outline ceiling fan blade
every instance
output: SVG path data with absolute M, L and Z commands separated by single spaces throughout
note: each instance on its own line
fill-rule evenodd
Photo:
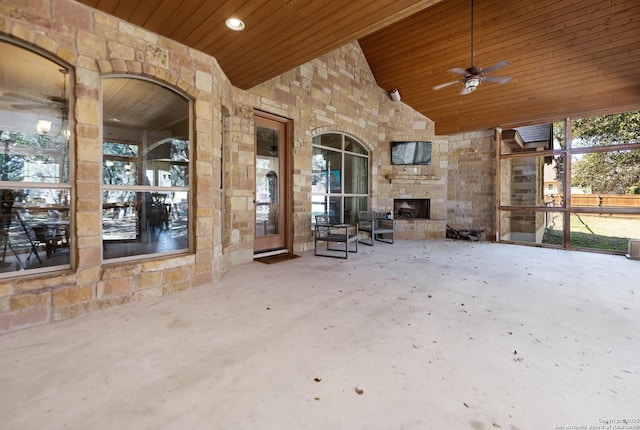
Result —
M 48 114 L 52 116 L 59 117 L 61 114 L 58 112 L 61 111 L 57 108 L 43 104 L 30 104 L 32 105 L 24 104 L 12 104 L 11 107 L 13 110 L 20 111 L 28 111 L 35 112 L 44 113 Z
M 448 86 L 461 82 L 460 80 L 455 80 L 457 81 L 453 81 L 438 85 L 433 87 L 433 90 L 439 90 Z
M 18 103 L 22 101 L 13 97 L 7 96 L 0 96 L 0 102 L 14 103 Z
M 50 101 L 46 98 L 35 96 L 30 94 L 13 92 L 6 92 L 2 95 L 5 97 L 15 99 L 15 102 L 20 102 L 41 103 L 46 103 Z
M 468 74 L 467 70 L 459 67 L 451 69 L 449 69 L 449 72 L 459 74 L 465 76 Z
M 487 73 L 500 69 L 500 68 L 508 66 L 510 63 L 507 61 L 501 61 L 499 62 L 494 64 L 482 70 L 482 72 L 486 74 Z
M 463 87 L 462 92 L 461 90 L 460 95 L 465 95 L 469 94 L 474 91 L 472 90 L 470 90 L 465 87 Z
M 513 78 L 509 77 L 498 77 L 490 76 L 486 76 L 482 79 L 489 82 L 491 82 L 501 84 L 505 84 L 509 82 Z

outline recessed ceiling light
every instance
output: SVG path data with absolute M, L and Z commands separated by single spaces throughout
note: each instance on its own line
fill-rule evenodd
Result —
M 245 26 L 244 22 L 237 18 L 230 18 L 226 20 L 226 26 L 230 29 L 235 31 L 239 31 L 244 30 Z

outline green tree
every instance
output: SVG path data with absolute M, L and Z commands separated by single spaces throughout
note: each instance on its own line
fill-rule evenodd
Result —
M 630 143 L 640 143 L 640 111 L 632 112 L 580 119 L 572 121 L 573 147 L 588 146 L 603 146 L 615 144 Z
M 587 189 L 594 193 L 630 193 L 633 187 L 640 187 L 640 150 L 612 150 L 612 151 L 586 154 L 579 160 L 572 163 L 572 185 Z M 572 124 L 572 147 L 612 146 L 625 143 L 640 143 L 640 111 L 574 120 Z

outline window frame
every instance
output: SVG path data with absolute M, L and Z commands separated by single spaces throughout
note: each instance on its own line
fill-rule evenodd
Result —
M 318 174 L 313 170 L 313 160 L 315 149 L 332 152 L 340 155 L 340 164 L 339 168 L 340 176 L 340 192 L 332 192 L 330 187 L 326 187 L 326 192 L 318 192 L 313 190 L 313 177 L 312 182 L 311 202 L 312 206 L 311 215 L 311 229 L 315 228 L 315 215 L 319 215 L 313 210 L 314 202 L 314 197 L 320 197 L 325 201 L 321 203 L 315 202 L 316 205 L 321 204 L 326 207 L 322 214 L 327 214 L 327 205 L 331 204 L 330 200 L 337 197 L 339 199 L 340 213 L 339 223 L 354 222 L 357 218 L 357 214 L 351 214 L 351 220 L 345 219 L 347 209 L 344 202 L 348 199 L 364 199 L 365 203 L 361 210 L 364 210 L 370 206 L 371 192 L 371 153 L 361 141 L 346 133 L 337 131 L 330 131 L 315 135 L 312 140 L 312 177 Z M 353 157 L 358 157 L 366 160 L 366 193 L 347 193 L 345 189 L 345 161 L 347 155 Z M 340 136 L 340 148 L 321 144 L 322 136 L 333 135 Z M 346 149 L 348 144 L 355 143 L 364 153 L 354 151 Z M 348 143 L 346 139 L 350 139 L 353 143 Z M 331 167 L 331 171 L 338 170 Z M 329 174 L 330 172 L 325 177 L 325 182 Z
M 533 151 L 511 151 L 503 146 L 498 146 L 496 153 L 498 177 L 496 199 L 496 237 L 498 242 L 553 248 L 574 249 L 584 251 L 621 255 L 627 252 L 622 249 L 610 250 L 576 245 L 576 241 L 572 241 L 573 230 L 571 222 L 572 217 L 589 216 L 620 216 L 627 219 L 640 218 L 640 210 L 630 207 L 605 206 L 605 207 L 574 204 L 572 200 L 572 167 L 576 155 L 625 151 L 640 151 L 640 142 L 624 143 L 618 143 L 609 145 L 581 146 L 573 145 L 574 135 L 571 124 L 579 118 L 567 118 L 563 121 L 553 124 L 563 124 L 565 143 L 563 147 Z M 510 173 L 510 163 L 515 160 L 528 158 L 551 158 L 563 160 L 564 165 L 561 179 L 556 179 L 558 195 L 551 196 L 551 201 L 544 204 L 514 204 L 505 200 L 505 195 L 510 189 L 504 190 L 502 184 L 503 178 Z M 504 238 L 507 229 L 503 228 L 503 221 L 510 219 L 513 215 L 522 216 L 525 214 L 532 214 L 544 217 L 545 221 L 551 219 L 554 214 L 559 214 L 561 235 L 561 243 L 547 243 L 536 240 L 527 240 Z M 544 182 L 544 175 L 537 179 Z M 542 192 L 544 198 L 544 191 L 547 190 L 545 186 Z
M 24 147 L 16 147 L 11 151 L 13 155 L 52 158 L 61 162 L 52 164 L 58 165 L 59 171 L 55 182 L 21 181 L 0 179 L 0 189 L 14 193 L 24 191 L 38 191 L 49 192 L 58 191 L 58 202 L 48 202 L 30 203 L 26 200 L 12 202 L 11 221 L 7 227 L 6 240 L 11 241 L 11 231 L 19 230 L 26 235 L 26 250 L 17 254 L 8 242 L 4 257 L 12 258 L 16 257 L 15 270 L 0 272 L 0 279 L 29 276 L 36 274 L 65 271 L 73 268 L 72 264 L 75 260 L 74 239 L 74 211 L 75 189 L 73 185 L 75 181 L 75 146 L 73 117 L 69 115 L 73 108 L 75 73 L 73 66 L 36 47 L 0 35 L 0 43 L 24 51 L 24 55 L 36 57 L 63 75 L 62 93 L 66 106 L 61 107 L 60 116 L 55 115 L 50 133 L 39 133 L 34 125 L 33 132 L 5 128 L 4 132 L 36 136 L 36 140 L 47 139 L 51 142 L 57 142 L 56 147 L 37 150 Z M 49 213 L 43 222 L 51 221 L 52 211 L 56 213 L 55 223 L 62 219 L 65 227 L 56 227 L 56 232 L 63 228 L 66 239 L 56 247 L 63 246 L 68 249 L 68 253 L 59 265 L 49 259 L 49 239 L 35 238 L 35 225 L 44 215 L 38 213 Z M 3 140 L 5 157 L 9 157 L 8 140 Z M 35 246 L 39 257 L 34 257 L 29 251 Z M 58 96 L 59 88 L 51 89 L 51 94 Z M 37 114 L 36 117 L 49 119 L 45 115 Z M 39 264 L 31 263 L 31 258 Z M 22 209 L 18 216 L 17 208 Z M 45 246 L 48 255 L 44 256 Z M 34 79 L 28 77 L 22 79 Z M 4 241 L 1 246 L 5 247 Z M 33 163 L 39 164 L 37 160 Z
M 142 196 L 148 196 L 172 193 L 186 193 L 187 204 L 186 229 L 187 246 L 168 250 L 158 250 L 149 245 L 149 251 L 130 255 L 105 257 L 106 248 L 117 243 L 133 243 L 131 239 L 117 239 L 113 240 L 105 239 L 104 217 L 101 229 L 102 253 L 102 260 L 104 264 L 133 261 L 176 255 L 184 255 L 192 253 L 194 249 L 193 224 L 195 203 L 193 199 L 194 175 L 194 162 L 193 127 L 194 121 L 193 100 L 183 93 L 161 82 L 143 77 L 127 75 L 103 76 L 102 81 L 109 79 L 134 79 L 155 85 L 182 98 L 186 103 L 188 130 L 187 135 L 176 135 L 161 139 L 149 144 L 148 152 L 154 149 L 152 145 L 162 142 L 161 144 L 170 144 L 174 141 L 187 141 L 187 160 L 169 160 L 170 166 L 177 165 L 187 165 L 188 184 L 184 186 L 162 186 L 157 183 L 152 185 L 138 184 L 106 184 L 104 175 L 105 163 L 109 161 L 131 162 L 136 164 L 136 168 L 144 169 L 137 173 L 138 179 L 147 179 L 146 163 L 154 164 L 165 160 L 146 159 L 144 142 L 140 142 L 122 138 L 111 138 L 107 139 L 103 136 L 102 142 L 103 148 L 101 168 L 101 200 L 102 212 L 104 216 L 104 200 L 105 192 L 131 192 L 135 194 L 138 205 L 142 205 Z M 104 153 L 104 146 L 106 142 L 139 147 L 136 155 L 129 157 Z M 140 236 L 144 233 L 139 219 L 136 229 L 140 231 Z M 172 202 L 169 209 L 169 217 L 172 217 L 172 212 L 175 208 Z M 105 124 L 103 117 L 102 121 L 103 129 Z M 141 241 L 138 236 L 135 241 Z M 156 170 L 154 177 L 158 174 Z M 171 229 L 167 224 L 167 229 Z

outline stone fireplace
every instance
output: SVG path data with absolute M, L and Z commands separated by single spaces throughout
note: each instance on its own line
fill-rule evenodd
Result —
M 448 149 L 448 137 L 430 136 L 427 140 L 433 141 L 431 165 L 389 165 L 380 168 L 380 179 L 375 190 L 375 197 L 372 201 L 372 207 L 381 212 L 390 213 L 396 221 L 395 228 L 395 238 L 399 240 L 418 240 L 445 239 L 447 220 L 447 206 L 448 192 L 447 188 L 448 168 L 447 159 Z M 401 140 L 426 140 L 423 138 L 417 138 L 413 135 L 408 136 L 403 134 Z M 409 126 L 403 123 L 402 130 L 406 131 L 407 129 L 420 130 L 418 126 Z M 391 156 L 386 153 L 383 157 L 385 162 Z M 428 124 L 429 132 L 433 132 Z
M 430 219 L 430 199 L 394 199 L 394 218 L 398 220 L 409 219 Z

